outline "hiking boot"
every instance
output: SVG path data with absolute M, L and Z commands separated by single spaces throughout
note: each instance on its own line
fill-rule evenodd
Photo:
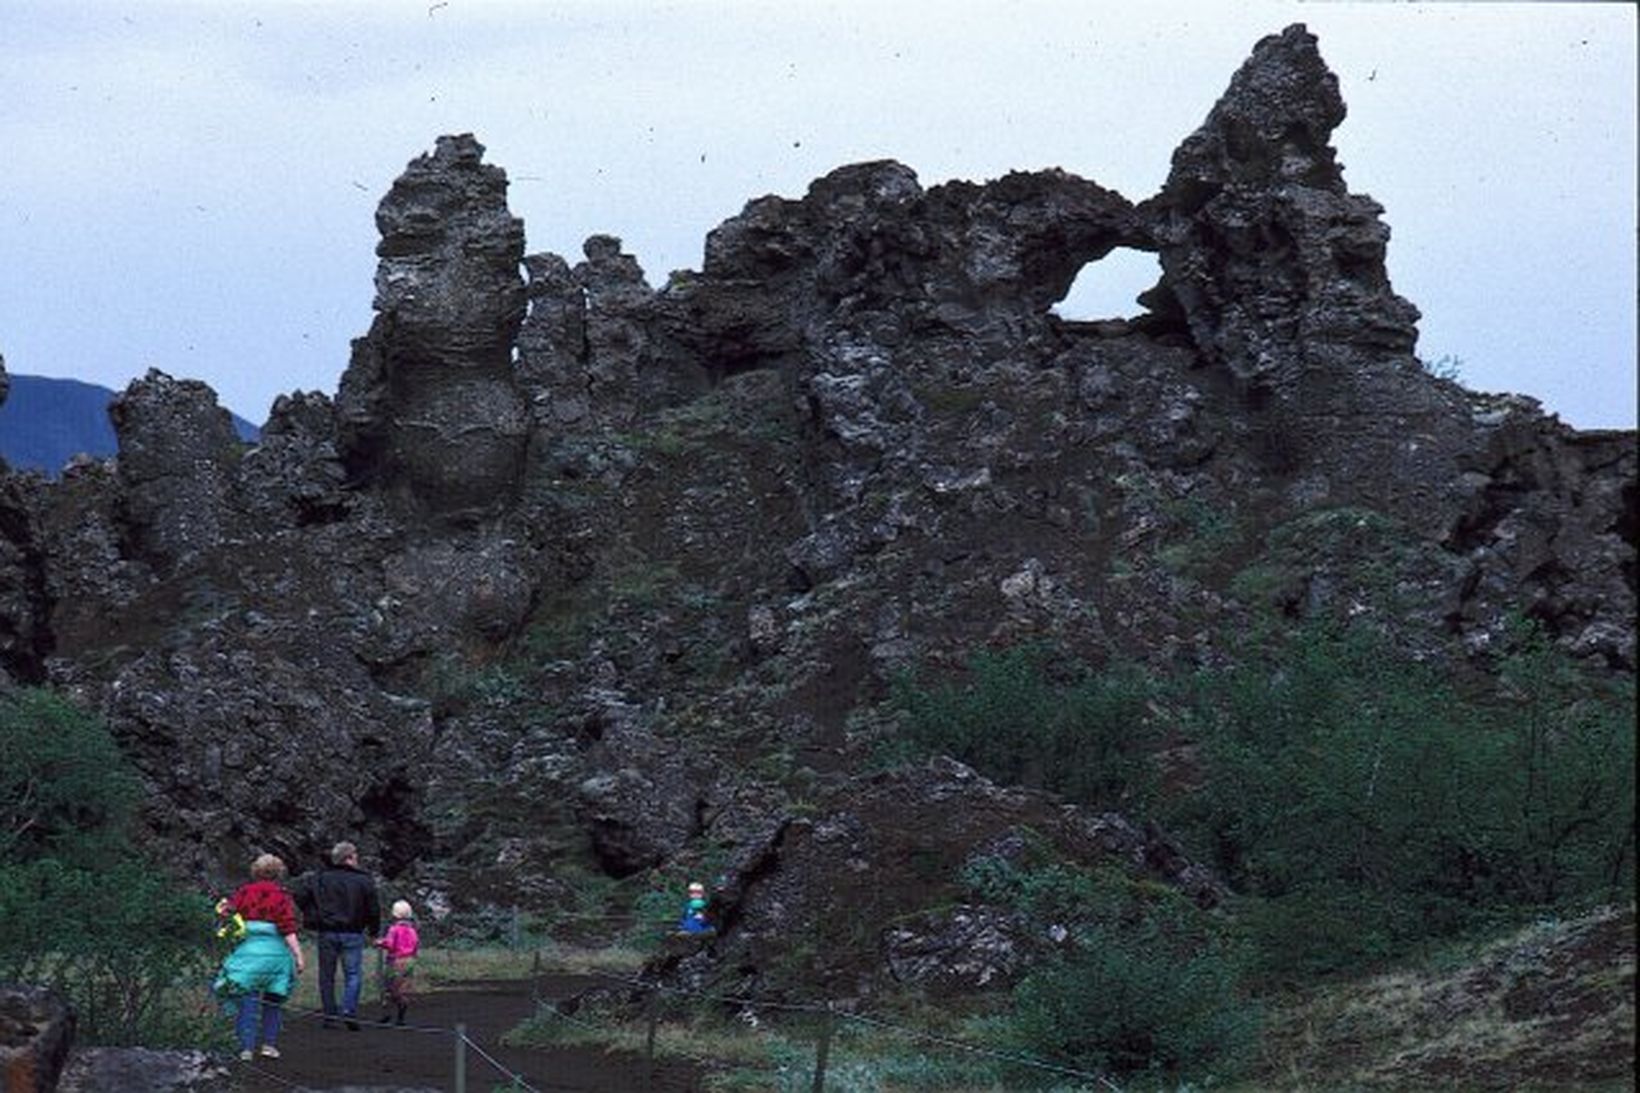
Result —
M 271 1059 L 276 1059 L 280 1058 L 281 1053 L 275 1045 L 269 1044 L 263 1044 L 260 1049 L 261 1056 Z

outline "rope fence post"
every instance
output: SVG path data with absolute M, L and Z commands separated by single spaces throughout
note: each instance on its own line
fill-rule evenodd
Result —
M 455 1027 L 455 1082 L 454 1087 L 455 1093 L 467 1093 L 466 1053 L 467 1039 L 465 1023 L 458 1023 Z
M 660 1009 L 660 992 L 656 986 L 650 985 L 646 1002 L 646 1038 L 645 1051 L 646 1073 L 648 1085 L 653 1088 L 655 1081 L 655 1047 Z
M 823 1093 L 830 1046 L 835 1026 L 835 1015 L 832 1004 L 829 1000 L 825 1006 L 817 1048 L 812 1093 Z

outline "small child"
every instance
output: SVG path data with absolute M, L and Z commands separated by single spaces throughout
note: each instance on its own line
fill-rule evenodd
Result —
M 698 881 L 688 884 L 688 895 L 678 926 L 679 932 L 687 934 L 703 934 L 713 932 L 713 928 L 707 915 L 708 902 L 704 884 Z
M 416 957 L 419 951 L 419 937 L 413 921 L 413 909 L 406 900 L 401 899 L 394 902 L 390 911 L 394 921 L 383 937 L 374 942 L 376 946 L 385 950 L 386 961 L 383 973 L 382 1023 L 387 1024 L 392 1008 L 395 1024 L 404 1026 L 407 1007 L 413 991 L 413 975 Z

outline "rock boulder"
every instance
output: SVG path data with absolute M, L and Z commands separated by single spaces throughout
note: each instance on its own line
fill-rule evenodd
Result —
M 0 984 L 0 1087 L 7 1093 L 50 1093 L 54 1090 L 73 1043 L 76 1017 L 72 1007 L 58 995 L 44 988 L 17 984 Z

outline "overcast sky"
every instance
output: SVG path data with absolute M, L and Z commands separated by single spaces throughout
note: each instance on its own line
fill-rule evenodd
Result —
M 1420 357 L 1461 357 L 1461 380 L 1478 390 L 1526 392 L 1577 427 L 1633 427 L 1636 413 L 1636 14 L 1631 4 L 1232 3 L 958 0 L 650 0 L 215 2 L 0 0 L 0 351 L 10 372 L 86 379 L 118 389 L 150 367 L 211 383 L 226 406 L 259 423 L 276 395 L 297 389 L 334 393 L 352 339 L 371 323 L 375 205 L 396 176 L 441 133 L 473 132 L 511 177 L 510 208 L 525 221 L 529 249 L 578 258 L 586 235 L 618 234 L 657 285 L 675 268 L 699 268 L 704 234 L 760 194 L 802 195 L 811 180 L 842 164 L 890 156 L 912 166 L 925 186 L 1057 165 L 1141 201 L 1160 188 L 1176 145 L 1198 126 L 1259 37 L 1305 21 L 1340 80 L 1349 115 L 1334 137 L 1350 188 L 1377 198 L 1393 231 L 1387 261 L 1395 289 L 1422 309 Z M 1140 255 L 1141 285 L 1112 260 L 1089 267 L 1062 309 L 1078 316 L 1128 314 L 1157 267 Z

